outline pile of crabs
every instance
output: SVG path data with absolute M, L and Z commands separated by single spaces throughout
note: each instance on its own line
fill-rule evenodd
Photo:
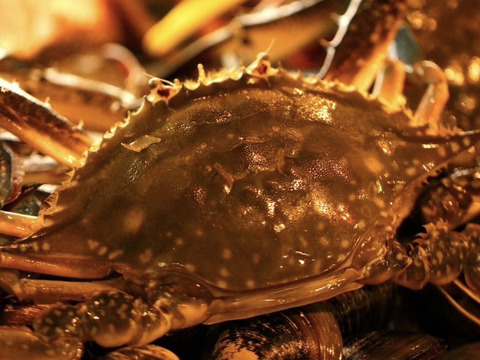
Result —
M 471 1 L 397 0 L 226 0 L 136 1 L 130 0 L 46 1 L 20 0 L 16 2 L 0 1 L 0 49 L 0 359 L 196 359 L 235 360 L 288 359 L 480 359 L 480 48 L 480 11 Z

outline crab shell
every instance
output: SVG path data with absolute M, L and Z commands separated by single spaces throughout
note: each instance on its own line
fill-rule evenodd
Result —
M 379 101 L 340 84 L 307 78 L 270 67 L 268 62 L 261 60 L 249 68 L 207 75 L 202 72 L 198 80 L 166 86 L 160 80 L 139 110 L 104 136 L 102 142 L 90 149 L 84 165 L 74 170 L 71 178 L 55 195 L 52 208 L 44 213 L 45 226 L 28 238 L 1 248 L 4 254 L 15 254 L 29 262 L 37 262 L 39 272 L 85 279 L 106 277 L 114 271 L 139 284 L 169 274 L 194 280 L 209 290 L 213 297 L 255 295 L 255 300 L 270 303 L 250 313 L 247 308 L 257 306 L 247 301 L 227 315 L 215 318 L 215 308 L 209 309 L 214 321 L 254 314 L 328 298 L 368 283 L 379 283 L 399 272 L 408 262 L 404 248 L 395 240 L 395 232 L 414 204 L 415 198 L 428 176 L 434 175 L 460 150 L 467 149 L 478 135 L 444 130 L 434 133 L 427 127 L 411 127 L 411 114 L 404 111 L 392 111 Z M 23 270 L 23 262 L 19 261 L 12 266 Z M 289 288 L 288 296 L 276 295 Z

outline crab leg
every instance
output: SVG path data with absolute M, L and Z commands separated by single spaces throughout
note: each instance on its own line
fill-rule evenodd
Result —
M 34 232 L 42 227 L 43 221 L 38 217 L 16 213 L 9 212 L 5 211 L 0 211 L 0 234 L 14 236 L 19 238 L 23 238 L 29 236 Z
M 222 66 L 227 68 L 240 66 L 253 61 L 258 53 L 268 49 L 268 55 L 272 62 L 282 61 L 308 46 L 323 38 L 330 37 L 335 31 L 337 24 L 331 19 L 331 15 L 343 11 L 345 7 L 344 1 L 304 0 L 298 0 L 275 6 L 270 6 L 264 9 L 255 9 L 248 13 L 239 15 L 228 24 L 201 37 L 197 40 L 165 55 L 149 70 L 159 77 L 165 77 L 171 74 L 196 56 L 207 54 L 209 58 L 218 59 Z M 170 40 L 175 38 L 176 34 L 172 33 L 172 29 L 164 28 L 164 36 Z M 184 22 L 183 18 L 179 18 L 178 22 Z M 317 50 L 321 50 L 319 45 Z
M 94 282 L 81 282 L 54 280 L 31 279 L 25 278 L 19 279 L 15 273 L 9 270 L 0 269 L 0 287 L 6 291 L 14 295 L 21 300 L 32 300 L 42 303 L 49 303 L 63 301 L 83 301 L 100 292 L 111 291 L 117 291 L 123 287 L 123 282 L 115 280 Z
M 0 79 L 0 126 L 9 131 L 31 146 L 70 168 L 80 163 L 83 158 L 84 152 L 88 149 L 92 142 L 88 135 L 80 129 L 73 126 L 65 119 L 52 110 L 49 106 L 41 102 L 20 89 L 13 84 Z
M 174 8 L 158 23 L 151 28 L 144 36 L 143 46 L 150 55 L 158 57 L 164 56 L 175 49 L 175 47 L 190 36 L 198 31 L 224 13 L 246 0 L 231 0 L 219 2 L 214 2 L 207 0 L 187 0 L 182 2 Z
M 393 109 L 399 108 L 402 103 L 401 98 L 402 100 L 403 89 L 406 75 L 404 63 L 400 61 L 388 60 L 387 59 L 384 71 L 381 72 L 374 85 L 373 94 L 375 94 L 385 102 Z
M 17 269 L 23 271 L 41 273 L 58 276 L 64 276 L 72 278 L 78 278 L 83 279 L 87 278 L 94 279 L 99 279 L 108 276 L 112 271 L 112 264 L 108 261 L 96 261 L 88 257 L 66 258 L 59 255 L 54 255 L 30 254 L 27 256 L 20 253 L 10 253 L 5 251 L 0 253 L 0 267 L 7 269 Z M 22 246 L 20 242 L 16 244 L 12 244 L 12 246 L 19 244 Z
M 65 342 L 59 346 L 42 341 L 27 328 L 16 328 L 0 326 L 0 359 L 5 360 L 31 359 L 38 360 L 65 360 L 80 359 L 82 352 L 82 344 L 77 342 L 75 343 L 69 343 Z
M 36 319 L 33 325 L 36 332 L 41 338 L 49 342 L 55 342 L 58 337 L 58 327 L 71 324 L 74 329 L 69 329 L 69 335 L 76 337 L 81 341 L 93 341 L 104 347 L 115 347 L 127 345 L 145 345 L 161 337 L 170 331 L 184 328 L 199 324 L 206 318 L 207 305 L 205 301 L 193 298 L 189 298 L 187 294 L 173 290 L 167 287 L 161 287 L 154 292 L 151 302 L 117 291 L 104 292 L 92 297 L 85 302 L 74 305 L 62 305 L 49 309 Z
M 429 125 L 432 130 L 437 130 L 443 110 L 449 98 L 449 93 L 447 80 L 443 71 L 434 63 L 430 61 L 424 61 L 415 67 L 416 71 L 428 85 L 427 90 L 422 99 L 414 115 L 412 126 L 422 126 Z
M 366 90 L 370 87 L 384 60 L 401 24 L 406 7 L 405 1 L 391 0 L 380 1 L 380 4 L 370 1 L 352 0 L 348 9 L 338 20 L 339 28 L 336 35 L 327 45 L 327 57 L 319 75 L 328 80 L 337 80 L 352 85 L 361 90 Z
M 74 123 L 82 123 L 87 130 L 104 132 L 117 122 L 123 120 L 127 109 L 132 109 L 138 107 L 137 97 L 132 93 L 107 83 L 57 71 L 51 67 L 44 70 L 36 70 L 27 76 L 19 77 L 16 73 L 15 81 L 19 81 L 20 87 L 39 100 L 48 99 L 48 103 L 58 112 Z M 140 70 L 135 68 L 136 78 L 140 77 Z M 137 85 L 141 80 L 136 79 Z

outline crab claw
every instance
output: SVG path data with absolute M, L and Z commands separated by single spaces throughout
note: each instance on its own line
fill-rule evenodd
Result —
M 437 285 L 443 285 L 453 281 L 459 276 L 462 271 L 467 242 L 465 234 L 450 230 L 444 221 L 440 220 L 435 224 L 429 224 L 425 226 L 426 233 L 420 235 L 410 246 L 410 255 L 412 262 L 396 278 L 397 283 L 413 289 L 422 289 L 428 281 Z
M 464 232 L 469 240 L 468 243 L 469 244 L 466 255 L 464 263 L 464 272 L 465 280 L 468 286 L 473 289 L 478 293 L 480 293 L 480 225 L 476 224 L 468 224 Z
M 81 343 L 75 342 L 63 342 L 61 346 L 53 345 L 43 342 L 37 337 L 27 328 L 14 328 L 1 326 L 0 329 L 0 359 L 5 360 L 31 359 L 38 360 L 63 360 L 80 359 L 83 351 Z

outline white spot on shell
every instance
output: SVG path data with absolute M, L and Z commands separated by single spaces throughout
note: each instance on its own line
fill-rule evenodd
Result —
M 223 277 L 228 277 L 230 274 L 228 270 L 224 267 L 223 266 L 220 270 L 220 275 Z
M 328 247 L 330 244 L 330 242 L 328 238 L 326 237 L 321 237 L 320 240 L 320 244 L 325 247 Z
M 405 172 L 406 172 L 407 176 L 410 176 L 411 177 L 416 175 L 417 169 L 414 167 L 411 167 L 407 168 Z
M 194 265 L 192 264 L 187 264 L 186 263 L 185 268 L 188 272 L 194 273 L 196 270 Z
M 114 251 L 109 253 L 108 258 L 110 260 L 114 260 L 121 256 L 123 253 L 123 251 L 121 250 L 116 250 Z
M 222 257 L 227 260 L 228 260 L 232 258 L 232 251 L 228 248 L 224 248 L 222 252 Z
M 350 241 L 345 239 L 343 239 L 340 243 L 340 248 L 344 249 L 348 249 L 350 246 Z
M 365 221 L 363 220 L 359 220 L 356 225 L 356 228 L 360 230 L 361 230 L 365 229 L 366 225 Z
M 222 280 L 218 280 L 220 281 L 217 281 L 217 286 L 221 288 L 226 288 L 227 286 L 227 285 L 226 281 Z
M 326 226 L 325 222 L 321 221 L 320 220 L 317 224 L 317 230 L 321 231 L 325 230 Z
M 97 241 L 92 239 L 88 239 L 87 241 L 87 245 L 90 250 L 94 250 L 99 247 L 100 243 Z
M 109 249 L 105 246 L 101 246 L 98 250 L 98 255 L 103 256 L 107 254 L 108 250 Z
M 141 263 L 145 264 L 149 262 L 152 258 L 153 256 L 153 252 L 151 248 L 149 248 L 142 251 L 144 252 L 140 254 L 138 259 L 140 262 Z
M 141 228 L 144 222 L 145 216 L 145 210 L 138 207 L 136 207 L 129 210 L 124 217 L 123 226 L 124 224 L 124 231 L 128 234 L 137 234 Z
M 452 151 L 452 152 L 457 153 L 459 150 L 460 152 L 460 145 L 456 142 L 452 141 L 451 143 L 450 141 L 450 147 Z
M 440 157 L 446 157 L 447 155 L 446 149 L 443 147 L 441 146 L 437 148 L 437 151 Z

